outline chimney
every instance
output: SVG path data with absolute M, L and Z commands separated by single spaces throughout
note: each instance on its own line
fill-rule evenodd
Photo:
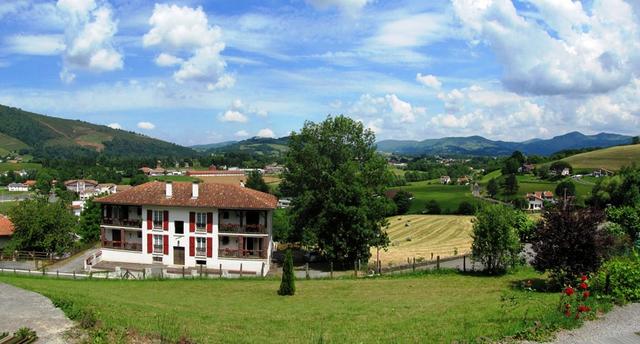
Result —
M 197 199 L 199 196 L 199 181 L 194 181 L 192 184 L 192 199 Z
M 166 190 L 166 198 L 171 198 L 173 194 L 172 183 L 171 181 L 167 181 L 165 182 Z

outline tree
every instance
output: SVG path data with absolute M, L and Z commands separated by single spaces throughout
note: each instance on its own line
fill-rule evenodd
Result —
M 623 206 L 640 207 L 640 168 L 634 166 L 626 168 L 623 168 L 618 175 L 610 177 L 599 178 L 592 191 L 592 196 L 587 203 L 603 208 L 608 205 L 619 206 Z
M 488 182 L 487 187 L 487 191 L 490 197 L 492 198 L 496 196 L 498 194 L 499 190 L 499 186 L 497 181 L 496 178 L 493 178 Z
M 397 209 L 396 213 L 399 214 L 405 214 L 409 209 L 411 205 L 412 194 L 406 191 L 403 190 L 399 190 L 393 198 L 394 203 L 395 203 Z
M 143 184 L 149 181 L 148 177 L 145 174 L 139 173 L 133 176 L 130 181 L 130 185 L 135 186 Z
M 576 189 L 575 185 L 572 181 L 568 180 L 564 180 L 557 185 L 555 189 L 555 194 L 556 192 L 557 197 L 564 197 L 565 195 L 568 197 L 572 197 L 576 195 Z
M 515 174 L 510 174 L 505 178 L 503 187 L 506 194 L 512 195 L 516 194 L 519 188 L 517 178 Z
M 536 230 L 533 248 L 536 255 L 533 264 L 535 269 L 542 272 L 549 271 L 554 282 L 559 286 L 572 282 L 582 274 L 586 274 L 597 271 L 603 261 L 607 257 L 613 242 L 611 234 L 601 225 L 605 219 L 604 212 L 594 208 L 576 208 L 572 202 L 561 199 L 557 206 L 544 210 L 541 221 Z
M 100 204 L 94 202 L 93 197 L 85 202 L 85 205 L 80 217 L 79 224 L 79 234 L 82 238 L 82 241 L 86 243 L 96 242 L 96 241 L 100 240 L 100 224 L 102 216 Z
M 372 131 L 365 129 L 361 123 L 344 116 L 333 117 L 329 117 L 321 123 L 306 122 L 300 133 L 292 133 L 289 142 L 289 149 L 285 158 L 287 169 L 283 174 L 284 179 L 281 186 L 283 194 L 293 195 L 291 210 L 293 230 L 291 240 L 299 240 L 310 246 L 317 246 L 324 255 L 340 264 L 351 266 L 355 260 L 369 260 L 371 246 L 385 247 L 388 243 L 388 238 L 381 228 L 387 224 L 386 216 L 394 205 L 388 198 L 383 197 L 385 188 L 392 176 L 385 159 L 376 152 L 375 137 Z
M 624 206 L 620 207 L 608 207 L 606 210 L 607 219 L 612 222 L 620 226 L 626 235 L 628 235 L 632 243 L 636 243 L 640 238 L 640 208 L 637 208 L 629 206 Z
M 640 144 L 640 136 L 636 136 L 632 138 L 632 144 Z
M 10 210 L 9 216 L 14 225 L 15 229 L 12 237 L 6 249 L 9 251 L 14 250 L 30 250 L 44 252 L 54 252 L 60 254 L 65 252 L 73 245 L 75 229 L 77 224 L 75 216 L 70 212 L 66 205 L 62 202 L 49 203 L 46 197 L 36 197 L 38 198 L 26 200 L 21 202 Z
M 530 243 L 533 239 L 535 234 L 536 228 L 536 222 L 529 217 L 525 212 L 521 211 L 517 211 L 514 216 L 515 216 L 515 228 L 518 235 L 520 239 L 521 243 Z
M 462 201 L 459 205 L 457 210 L 457 214 L 464 215 L 471 215 L 475 214 L 476 210 L 476 206 L 471 203 L 467 201 Z
M 285 255 L 283 267 L 283 273 L 280 287 L 277 293 L 282 296 L 293 296 L 295 293 L 295 278 L 293 268 L 293 261 L 292 254 L 290 249 L 288 249 Z
M 434 215 L 443 213 L 442 212 L 442 210 L 436 200 L 431 200 L 427 202 L 425 208 L 425 213 Z
M 516 220 L 515 211 L 508 207 L 500 205 L 490 205 L 484 207 L 477 212 L 473 227 L 473 232 L 472 255 L 475 260 L 481 262 L 487 273 L 494 274 L 505 272 L 510 264 L 514 264 L 521 250 L 521 246 L 516 229 Z
M 48 195 L 51 190 L 51 185 L 53 178 L 49 174 L 45 172 L 40 172 L 42 173 L 39 173 L 36 180 L 35 189 L 40 193 L 44 195 Z
M 504 165 L 501 170 L 503 175 L 506 175 L 518 173 L 519 168 L 521 167 L 521 163 L 516 159 L 512 158 L 509 158 L 505 161 Z
M 249 173 L 245 186 L 252 189 L 267 193 L 269 192 L 269 188 L 265 181 L 264 180 L 262 175 L 259 171 L 255 170 Z
M 291 217 L 289 213 L 288 209 L 276 209 L 273 214 L 273 225 L 272 223 L 273 231 L 273 240 L 280 242 L 289 242 L 290 237 L 292 228 L 291 225 Z
M 565 161 L 560 160 L 553 162 L 550 166 L 550 171 L 554 172 L 556 175 L 560 175 L 565 168 L 569 170 L 571 174 L 572 170 L 572 166 L 569 163 Z

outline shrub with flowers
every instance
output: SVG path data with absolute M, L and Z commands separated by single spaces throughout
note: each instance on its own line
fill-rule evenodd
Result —
M 576 288 L 570 285 L 566 286 L 562 292 L 561 301 L 561 310 L 567 318 L 579 319 L 586 316 L 593 315 L 594 313 L 591 307 L 589 285 L 590 282 L 588 276 L 582 275 L 579 280 Z

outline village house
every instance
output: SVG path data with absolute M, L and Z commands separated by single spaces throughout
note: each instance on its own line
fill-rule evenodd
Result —
M 563 168 L 563 169 L 560 174 L 562 175 L 560 176 L 570 176 L 571 174 L 571 172 L 569 168 Z
M 518 172 L 525 173 L 531 173 L 535 168 L 536 167 L 532 164 L 523 164 L 518 170 Z
M 460 185 L 469 185 L 470 182 L 470 178 L 467 176 L 464 176 L 457 178 L 457 184 Z
M 96 180 L 80 179 L 78 180 L 68 180 L 63 183 L 68 190 L 74 192 L 79 196 L 80 200 L 85 200 L 90 198 L 96 195 L 98 188 L 99 183 Z
M 264 168 L 264 173 L 267 174 L 280 174 L 284 172 L 285 171 L 285 167 L 276 163 L 271 163 L 273 164 L 266 165 Z
M 28 185 L 24 183 L 12 183 L 8 184 L 7 188 L 9 192 L 27 192 L 29 189 Z
M 440 183 L 443 184 L 449 184 L 451 182 L 451 178 L 448 176 L 441 176 L 440 179 Z
M 236 185 L 190 182 L 164 182 L 154 181 L 111 195 L 96 199 L 102 206 L 101 239 L 101 261 L 117 264 L 138 264 L 160 266 L 171 268 L 194 268 L 200 265 L 207 269 L 221 269 L 230 274 L 243 268 L 244 273 L 266 274 L 269 269 L 272 247 L 272 215 L 278 201 L 275 196 Z
M 14 232 L 14 226 L 10 219 L 7 216 L 0 214 L 0 248 L 3 248 L 11 238 Z
M 72 209 L 73 214 L 78 217 L 81 216 L 82 211 L 84 210 L 85 202 L 85 201 L 80 200 L 78 201 L 72 201 L 71 207 Z
M 600 169 L 595 170 L 590 174 L 594 177 L 598 177 L 596 178 L 607 176 L 611 176 L 615 174 L 614 172 L 604 168 L 600 168 Z
M 143 172 L 145 175 L 153 177 L 154 176 L 164 176 L 166 172 L 166 170 L 158 165 L 155 169 L 150 168 L 145 166 L 145 167 L 140 168 L 139 171 Z
M 528 203 L 528 207 L 527 210 L 536 211 L 544 209 L 544 202 L 554 202 L 553 193 L 550 191 L 537 191 L 533 193 L 527 193 L 525 197 Z

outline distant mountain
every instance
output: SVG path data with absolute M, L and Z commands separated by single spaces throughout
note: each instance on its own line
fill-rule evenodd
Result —
M 421 141 L 401 140 L 384 140 L 377 143 L 378 150 L 383 152 L 416 155 L 464 155 L 485 156 L 508 155 L 517 150 L 521 151 L 526 154 L 549 155 L 562 150 L 595 147 L 609 147 L 631 143 L 631 137 L 623 135 L 604 133 L 593 135 L 587 135 L 577 132 L 571 132 L 548 139 L 533 139 L 521 142 L 493 141 L 480 136 L 460 137 L 449 137 L 438 139 L 429 139 Z
M 239 141 L 224 141 L 224 142 L 196 145 L 190 146 L 190 148 L 194 149 L 194 150 L 202 152 L 213 149 L 222 148 L 236 143 Z
M 228 153 L 232 152 L 237 153 L 245 153 L 251 155 L 274 156 L 278 157 L 287 151 L 288 147 L 289 137 L 275 138 L 254 137 L 252 138 L 226 144 L 216 144 L 220 146 L 211 148 L 204 150 L 208 153 Z
M 40 159 L 74 159 L 92 157 L 102 154 L 121 157 L 163 157 L 172 156 L 181 157 L 197 155 L 192 149 L 139 134 L 122 130 L 113 129 L 102 125 L 97 125 L 82 121 L 57 118 L 29 112 L 16 108 L 0 105 L 0 153 L 11 151 L 25 151 Z

